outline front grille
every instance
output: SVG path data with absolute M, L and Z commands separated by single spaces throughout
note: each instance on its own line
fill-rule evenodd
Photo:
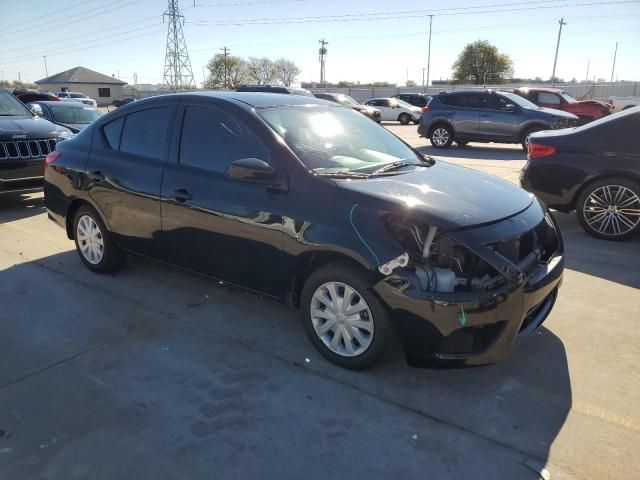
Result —
M 9 159 L 13 160 L 24 159 L 37 159 L 45 156 L 55 149 L 56 145 L 56 139 L 33 139 L 35 140 L 4 141 L 0 143 L 0 160 Z

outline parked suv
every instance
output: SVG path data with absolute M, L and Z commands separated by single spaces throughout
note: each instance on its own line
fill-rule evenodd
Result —
M 58 98 L 63 99 L 68 99 L 83 103 L 83 104 L 94 107 L 97 107 L 97 102 L 93 99 L 87 96 L 86 94 L 78 92 L 60 92 L 56 94 Z
M 397 98 L 412 105 L 419 107 L 426 107 L 431 98 L 431 96 L 425 94 L 415 93 L 401 93 L 403 94 L 398 94 L 393 97 Z
M 579 101 L 569 94 L 559 89 L 553 88 L 533 88 L 526 87 L 514 89 L 513 92 L 525 98 L 538 106 L 566 111 L 578 116 L 580 125 L 585 124 L 603 117 L 609 115 L 612 111 L 610 106 L 604 102 L 593 100 L 585 100 Z
M 33 114 L 25 105 L 5 89 L 0 88 L 0 196 L 4 193 L 25 193 L 41 189 L 43 182 L 43 165 L 44 157 L 56 148 L 56 144 L 59 140 L 71 136 L 71 132 L 66 128 L 54 124 Z
M 242 85 L 236 88 L 236 92 L 253 92 L 272 93 L 289 94 L 305 96 L 310 97 L 315 97 L 313 93 L 307 89 L 290 87 L 283 86 L 261 85 Z
M 75 242 L 80 259 L 91 272 L 104 273 L 118 269 L 128 251 L 156 258 L 299 306 L 310 342 L 329 360 L 345 368 L 364 369 L 380 359 L 394 325 L 412 362 L 434 360 L 473 365 L 496 362 L 506 357 L 511 348 L 537 329 L 551 311 L 561 282 L 564 262 L 561 232 L 544 204 L 509 181 L 426 157 L 380 126 L 351 109 L 322 100 L 294 95 L 225 92 L 164 95 L 137 101 L 106 114 L 48 156 L 45 171 L 45 204 L 49 215 Z
M 432 98 L 421 118 L 417 133 L 429 138 L 435 148 L 448 148 L 454 140 L 458 145 L 464 145 L 470 141 L 481 142 L 521 143 L 526 150 L 528 136 L 536 131 L 571 127 L 577 125 L 578 117 L 567 112 L 539 107 L 520 96 L 509 92 L 486 90 L 443 92 Z

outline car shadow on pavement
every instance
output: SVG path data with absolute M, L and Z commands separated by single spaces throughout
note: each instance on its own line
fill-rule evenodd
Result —
M 424 154 L 442 158 L 447 158 L 451 157 L 458 158 L 462 157 L 475 160 L 509 161 L 518 160 L 526 160 L 526 154 L 520 146 L 495 147 L 490 144 L 474 143 L 463 147 L 457 145 L 453 145 L 446 149 L 427 146 L 418 147 L 417 150 Z
M 640 288 L 640 234 L 626 241 L 610 241 L 598 239 L 589 235 L 583 230 L 578 221 L 575 212 L 568 214 L 555 211 L 553 213 L 561 229 L 565 245 L 566 268 L 635 288 Z
M 0 197 L 0 224 L 7 223 L 20 219 L 26 218 L 41 214 L 45 211 L 44 200 L 42 194 L 5 194 Z
M 343 370 L 325 361 L 308 342 L 297 311 L 248 293 L 141 258 L 130 257 L 123 270 L 113 275 L 96 275 L 86 270 L 73 250 L 0 270 L 0 296 L 6 316 L 0 341 L 0 351 L 11 360 L 0 367 L 0 385 L 9 386 L 33 377 L 25 386 L 12 388 L 14 405 L 35 405 L 29 412 L 32 423 L 42 421 L 46 431 L 32 434 L 38 436 L 77 431 L 75 414 L 65 409 L 62 403 L 34 400 L 68 388 L 73 406 L 89 420 L 79 433 L 59 439 L 81 458 L 98 458 L 105 443 L 118 446 L 120 439 L 108 436 L 126 424 L 131 413 L 113 399 L 141 402 L 141 381 L 153 382 L 155 392 L 165 392 L 149 400 L 158 413 L 146 418 L 141 435 L 148 443 L 139 446 L 148 455 L 140 461 L 153 464 L 151 432 L 169 432 L 173 438 L 180 434 L 167 413 L 186 402 L 172 378 L 165 378 L 153 363 L 170 355 L 173 368 L 192 383 L 208 384 L 208 367 L 233 360 L 247 365 L 232 388 L 251 389 L 256 376 L 242 376 L 247 368 L 262 368 L 272 377 L 268 386 L 251 394 L 267 396 L 269 384 L 286 385 L 293 376 L 290 369 L 301 372 L 312 386 L 330 385 L 346 398 L 334 397 L 329 403 L 349 403 L 368 420 L 351 417 L 348 410 L 311 402 L 305 404 L 306 416 L 294 409 L 306 391 L 293 391 L 274 403 L 291 402 L 296 427 L 291 431 L 283 430 L 277 437 L 285 438 L 303 431 L 316 436 L 319 423 L 309 420 L 332 412 L 327 425 L 347 425 L 344 435 L 368 439 L 373 431 L 378 451 L 394 452 L 401 437 L 406 452 L 445 463 L 455 477 L 468 478 L 475 469 L 474 478 L 498 478 L 502 467 L 512 478 L 539 479 L 538 474 L 521 464 L 529 460 L 544 467 L 551 446 L 564 423 L 573 401 L 564 345 L 551 331 L 542 327 L 500 364 L 473 368 L 409 368 L 397 343 L 393 342 L 382 363 L 365 373 Z M 12 464 L 16 472 L 21 462 L 38 454 L 56 462 L 55 449 L 38 451 L 39 439 L 30 449 L 16 450 L 21 456 Z M 256 437 L 265 450 L 275 438 L 249 424 L 234 435 Z M 186 329 L 202 343 L 211 342 L 209 353 L 199 345 L 197 355 L 189 350 L 191 343 L 176 339 L 175 332 Z M 65 358 L 74 359 L 81 352 L 90 352 L 86 360 L 74 361 L 70 371 L 82 370 L 59 383 L 66 373 L 52 367 Z M 282 416 L 266 399 L 245 415 L 266 418 Z M 386 424 L 397 417 L 398 408 L 413 420 L 390 427 Z M 111 409 L 108 416 L 93 412 L 95 404 Z M 367 411 L 371 402 L 381 405 L 382 412 Z M 398 463 L 397 459 L 382 456 L 387 466 Z M 39 278 L 37 293 L 27 286 Z M 210 436 L 211 447 L 225 441 Z M 341 449 L 340 445 L 323 447 L 319 451 Z M 514 462 L 523 469 L 514 475 Z M 38 385 L 45 385 L 45 391 L 33 390 Z M 30 397 L 21 401 L 19 391 Z M 220 352 L 220 340 L 228 346 Z M 84 442 L 85 437 L 99 442 Z

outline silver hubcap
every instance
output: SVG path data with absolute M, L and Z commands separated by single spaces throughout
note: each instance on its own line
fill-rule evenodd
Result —
M 76 236 L 80 251 L 84 258 L 93 265 L 100 263 L 104 254 L 104 242 L 102 234 L 99 227 L 92 217 L 84 214 L 79 220 L 77 226 Z
M 366 351 L 373 340 L 374 326 L 372 314 L 367 304 L 357 291 L 345 283 L 337 282 L 329 282 L 319 286 L 312 297 L 311 306 L 311 318 L 315 332 L 322 341 L 332 352 L 345 357 L 352 357 L 360 355 Z
M 434 144 L 438 146 L 442 146 L 446 144 L 449 140 L 449 134 L 447 130 L 443 128 L 438 128 L 433 132 L 432 136 L 432 140 Z
M 617 236 L 626 234 L 638 226 L 640 222 L 640 199 L 636 193 L 626 187 L 618 185 L 607 185 L 594 190 L 587 198 L 583 208 L 584 217 L 589 227 L 602 235 Z

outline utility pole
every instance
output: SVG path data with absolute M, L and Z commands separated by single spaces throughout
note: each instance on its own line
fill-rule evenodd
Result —
M 589 74 L 590 64 L 590 58 L 588 61 L 587 68 L 587 72 L 585 78 L 585 83 L 588 83 Z
M 555 55 L 554 61 L 553 70 L 551 81 L 552 81 L 552 86 L 555 86 L 555 77 L 556 67 L 558 55 L 560 40 L 563 26 L 567 24 L 562 17 L 559 21 L 559 26 L 560 24 L 559 30 Z
M 320 84 L 324 86 L 326 79 L 325 64 L 327 52 L 327 48 L 325 46 L 329 43 L 323 39 L 318 42 L 321 44 L 321 48 L 319 49 L 320 71 Z
M 422 85 L 424 91 L 425 83 L 425 72 L 426 68 L 424 67 L 420 70 L 422 70 Z
M 614 73 L 615 69 L 616 58 L 617 56 L 618 42 L 616 42 L 616 45 L 614 53 L 612 71 L 611 76 L 611 80 L 609 81 L 613 82 Z
M 46 59 L 47 55 L 43 56 L 44 65 L 45 67 L 46 77 L 50 76 L 48 74 L 48 69 Z
M 137 85 L 138 83 L 138 77 L 137 72 L 134 72 L 133 77 L 134 81 L 134 85 Z
M 202 67 L 203 79 L 203 89 L 206 89 L 206 79 L 205 66 Z
M 427 87 L 429 86 L 430 76 L 430 57 L 431 47 L 432 25 L 433 15 L 429 15 L 430 20 L 429 23 L 429 32 L 428 51 L 427 72 L 426 88 Z
M 227 58 L 229 51 L 229 50 L 226 46 L 219 50 L 223 51 L 224 58 L 223 56 L 223 64 L 224 78 L 223 89 L 227 89 L 228 88 L 227 75 Z
M 163 20 L 168 19 L 168 25 L 163 82 L 173 91 L 193 88 L 195 83 L 190 60 L 182 28 L 184 21 L 184 17 L 179 9 L 178 0 L 168 0 L 168 7 L 163 16 Z
M 18 73 L 18 79 L 20 83 L 21 81 L 21 75 L 19 71 Z

